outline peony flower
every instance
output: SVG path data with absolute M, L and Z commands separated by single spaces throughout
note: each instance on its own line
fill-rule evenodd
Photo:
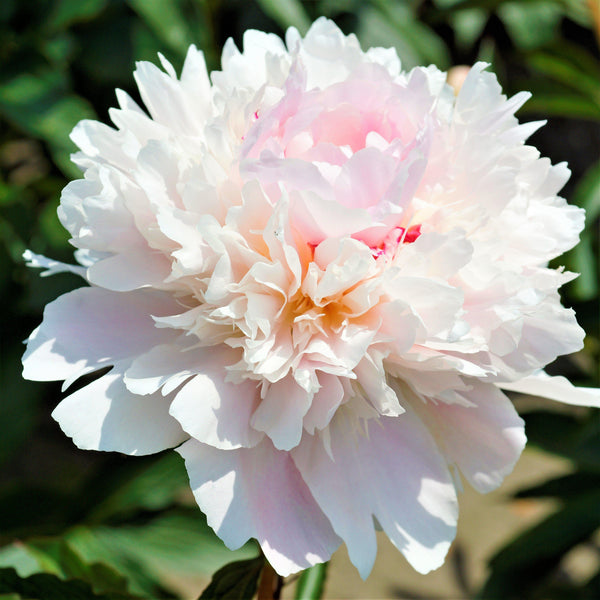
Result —
M 556 195 L 570 174 L 564 163 L 554 166 L 524 142 L 542 123 L 519 124 L 513 114 L 529 96 L 504 97 L 494 75 L 480 62 L 470 70 L 456 97 L 444 73 L 432 66 L 403 72 L 394 49 L 361 50 L 355 35 L 345 36 L 330 20 L 318 19 L 303 38 L 291 27 L 285 39 L 253 30 L 245 33 L 243 53 L 229 39 L 223 51 L 222 70 L 208 77 L 202 52 L 190 47 L 180 79 L 161 55 L 163 70 L 142 61 L 134 73 L 146 111 L 122 91 L 117 91 L 119 108 L 109 112 L 115 127 L 83 120 L 71 134 L 80 151 L 72 157 L 85 176 L 64 188 L 58 213 L 76 248 L 77 267 L 27 253 L 31 266 L 77 272 L 88 284 L 47 305 L 43 322 L 28 339 L 24 376 L 36 380 L 65 379 L 65 388 L 82 375 L 109 367 L 99 378 L 63 399 L 52 415 L 80 448 L 144 455 L 175 447 L 185 460 L 195 498 L 215 532 L 232 549 L 256 537 L 272 566 L 283 576 L 326 560 L 343 541 L 362 578 L 369 574 L 376 556 L 376 527 L 381 528 L 417 571 L 425 573 L 441 565 L 456 531 L 458 472 L 480 493 L 494 489 L 511 470 L 525 445 L 524 425 L 502 389 L 541 394 L 563 402 L 599 406 L 598 395 L 540 371 L 557 356 L 581 349 L 583 335 L 572 310 L 561 307 L 557 289 L 575 275 L 546 267 L 548 261 L 575 245 L 584 222 L 583 212 Z

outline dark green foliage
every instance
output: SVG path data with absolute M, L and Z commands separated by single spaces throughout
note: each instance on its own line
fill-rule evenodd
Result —
M 202 593 L 199 600 L 250 600 L 255 595 L 257 588 L 261 572 L 265 563 L 265 558 L 261 556 L 254 559 L 233 562 L 218 570 L 213 576 L 209 585 Z
M 57 576 L 45 573 L 33 575 L 22 579 L 13 568 L 0 568 L 0 594 L 10 594 L 9 598 L 28 600 L 134 600 L 140 597 L 120 592 L 96 593 L 88 583 L 78 579 L 61 580 Z M 100 569 L 103 573 L 106 578 L 106 569 Z

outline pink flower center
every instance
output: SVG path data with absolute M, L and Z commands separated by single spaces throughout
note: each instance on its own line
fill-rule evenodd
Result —
M 381 242 L 376 246 L 371 246 L 372 253 L 375 258 L 384 255 L 392 255 L 400 244 L 405 243 L 412 243 L 421 235 L 421 224 L 417 224 L 409 227 L 408 229 L 401 227 L 397 227 L 391 230 Z

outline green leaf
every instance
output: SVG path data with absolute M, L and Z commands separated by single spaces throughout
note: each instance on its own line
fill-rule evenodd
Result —
M 498 8 L 498 14 L 506 26 L 509 34 L 518 48 L 525 49 L 533 49 L 541 46 L 553 39 L 562 16 L 562 11 L 559 5 L 545 0 L 534 2 L 521 2 L 503 2 Z
M 600 215 L 600 160 L 593 165 L 588 170 L 580 181 L 576 190 L 572 197 L 572 203 L 585 209 L 586 213 L 586 226 L 590 228 Z
M 533 96 L 521 109 L 522 113 L 534 113 L 543 114 L 549 116 L 557 116 L 569 118 L 574 118 L 586 120 L 600 121 L 600 108 L 597 104 L 586 97 L 572 92 L 545 92 L 537 89 L 532 85 L 527 85 Z
M 552 479 L 534 486 L 519 490 L 514 496 L 518 498 L 533 498 L 554 497 L 567 500 L 600 489 L 600 474 L 582 471 L 578 471 L 567 475 Z
M 127 594 L 120 593 L 96 594 L 88 584 L 79 580 L 64 581 L 53 575 L 44 573 L 32 575 L 26 578 L 21 578 L 13 568 L 0 568 L 0 594 L 17 594 L 22 598 L 29 600 L 132 600 L 137 597 Z
M 572 271 L 581 274 L 578 278 L 570 284 L 569 291 L 570 295 L 580 301 L 592 300 L 596 298 L 599 290 L 598 279 L 598 263 L 599 259 L 594 249 L 594 241 L 593 230 L 594 224 L 600 216 L 600 161 L 591 166 L 579 183 L 572 197 L 572 203 L 586 210 L 586 229 L 582 232 L 579 244 L 558 261 Z
M 560 265 L 565 266 L 567 270 L 580 274 L 573 282 L 568 284 L 568 292 L 571 297 L 579 301 L 593 300 L 597 298 L 599 288 L 598 281 L 598 258 L 594 252 L 593 239 L 590 229 L 582 231 L 579 243 L 569 252 L 555 261 Z
M 58 547 L 59 552 L 57 561 L 63 571 L 68 578 L 80 579 L 89 583 L 95 592 L 113 592 L 126 593 L 128 585 L 125 577 L 117 572 L 113 568 L 101 563 L 85 563 L 79 555 L 63 540 Z
M 563 84 L 587 97 L 600 107 L 600 64 L 590 55 L 580 50 L 576 50 L 564 43 L 554 52 L 537 52 L 530 54 L 527 58 L 527 65 L 547 77 Z
M 600 525 L 600 491 L 595 491 L 570 501 L 558 511 L 531 529 L 523 533 L 507 545 L 491 559 L 489 565 L 491 573 L 477 597 L 486 600 L 500 599 L 504 600 L 528 597 L 530 590 L 543 583 L 554 570 L 564 555 L 572 548 L 589 538 Z
M 542 411 L 536 411 L 522 415 L 526 423 L 526 431 L 529 443 L 542 449 L 565 457 L 573 461 L 583 469 L 595 472 L 600 471 L 600 435 L 598 437 L 600 416 L 597 411 L 591 411 L 586 421 L 568 415 Z
M 173 505 L 180 494 L 189 487 L 189 482 L 182 458 L 177 454 L 170 451 L 157 456 L 139 457 L 123 460 L 123 456 L 109 461 L 82 486 L 81 496 L 76 502 L 86 523 L 98 523 L 112 519 L 130 516 L 137 511 L 157 511 Z
M 320 563 L 302 572 L 296 586 L 294 600 L 318 600 L 322 597 L 327 573 L 328 563 Z
M 44 25 L 47 30 L 53 31 L 66 29 L 76 23 L 90 20 L 98 16 L 107 5 L 107 0 L 59 0 L 53 3 L 53 9 L 48 16 Z
M 95 113 L 87 101 L 69 92 L 66 82 L 61 75 L 48 69 L 43 69 L 35 73 L 23 73 L 7 81 L 0 82 L 0 115 L 33 137 L 40 138 L 47 142 L 56 163 L 67 176 L 79 177 L 81 173 L 70 161 L 70 153 L 76 149 L 68 137 L 75 124 L 82 119 L 95 117 Z
M 447 68 L 449 64 L 448 51 L 443 41 L 430 29 L 424 24 L 417 20 L 410 8 L 404 4 L 391 4 L 381 0 L 377 0 L 377 7 L 366 5 L 361 11 L 359 17 L 359 27 L 357 33 L 359 40 L 364 48 L 380 46 L 385 47 L 395 47 L 405 70 L 419 65 L 434 64 L 441 68 Z
M 18 574 L 22 577 L 26 577 L 30 575 L 44 571 L 38 559 L 37 552 L 33 550 L 23 542 L 17 541 L 0 548 L 0 568 L 4 567 L 9 568 L 15 568 Z
M 161 40 L 183 57 L 189 46 L 196 41 L 190 27 L 188 17 L 184 14 L 181 1 L 176 0 L 167 2 L 163 0 L 127 0 L 131 7 L 157 36 Z
M 37 486 L 26 486 L 22 484 L 15 484 L 10 488 L 2 491 L 0 495 L 0 541 L 13 538 L 24 538 L 30 535 L 54 533 L 64 526 L 64 514 L 69 501 L 69 495 Z
M 208 575 L 232 559 L 246 559 L 256 555 L 256 547 L 250 543 L 232 553 L 208 526 L 202 513 L 195 507 L 187 509 L 174 509 L 138 523 L 116 527 L 102 526 L 90 527 L 78 526 L 63 536 L 72 548 L 88 563 L 98 562 L 106 564 L 126 576 L 131 583 L 131 590 L 157 596 L 155 586 L 162 582 L 177 577 Z
M 260 575 L 265 563 L 264 557 L 260 556 L 253 559 L 233 562 L 218 570 L 213 576 L 209 585 L 202 593 L 199 600 L 251 600 L 256 592 Z
M 42 389 L 22 379 L 14 371 L 20 371 L 20 360 L 24 348 L 20 344 L 9 346 L 8 331 L 4 330 L 3 351 L 2 361 L 0 361 L 0 380 L 2 387 L 2 399 L 0 403 L 0 423 L 10 423 L 10 427 L 5 427 L 0 438 L 0 464 L 15 454 L 31 433 L 36 424 L 36 409 L 41 399 Z M 2 508 L 4 498 L 0 498 L 0 534 L 5 532 L 5 527 L 12 523 L 2 523 L 7 515 Z M 0 236 L 4 237 L 5 226 L 12 234 L 12 228 L 0 217 Z M 21 249 L 19 239 L 15 235 L 12 242 L 16 255 Z M 28 522 L 35 520 L 32 515 L 24 515 Z M 10 240 L 5 238 L 6 243 Z
M 303 36 L 310 26 L 311 21 L 304 8 L 299 0 L 256 0 L 264 12 L 282 27 L 284 30 L 292 26 L 296 27 Z
M 485 11 L 476 8 L 467 10 L 459 11 L 451 15 L 451 20 L 455 35 L 455 39 L 458 46 L 463 50 L 471 48 L 472 46 L 482 33 L 487 22 L 488 16 Z

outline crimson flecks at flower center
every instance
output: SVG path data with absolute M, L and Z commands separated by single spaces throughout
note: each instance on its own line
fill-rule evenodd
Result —
M 377 247 L 372 248 L 373 257 L 378 257 L 384 255 L 393 255 L 396 251 L 399 245 L 405 243 L 412 243 L 418 238 L 421 233 L 421 224 L 413 225 L 406 229 L 402 227 L 397 227 L 390 231 L 390 232 Z

